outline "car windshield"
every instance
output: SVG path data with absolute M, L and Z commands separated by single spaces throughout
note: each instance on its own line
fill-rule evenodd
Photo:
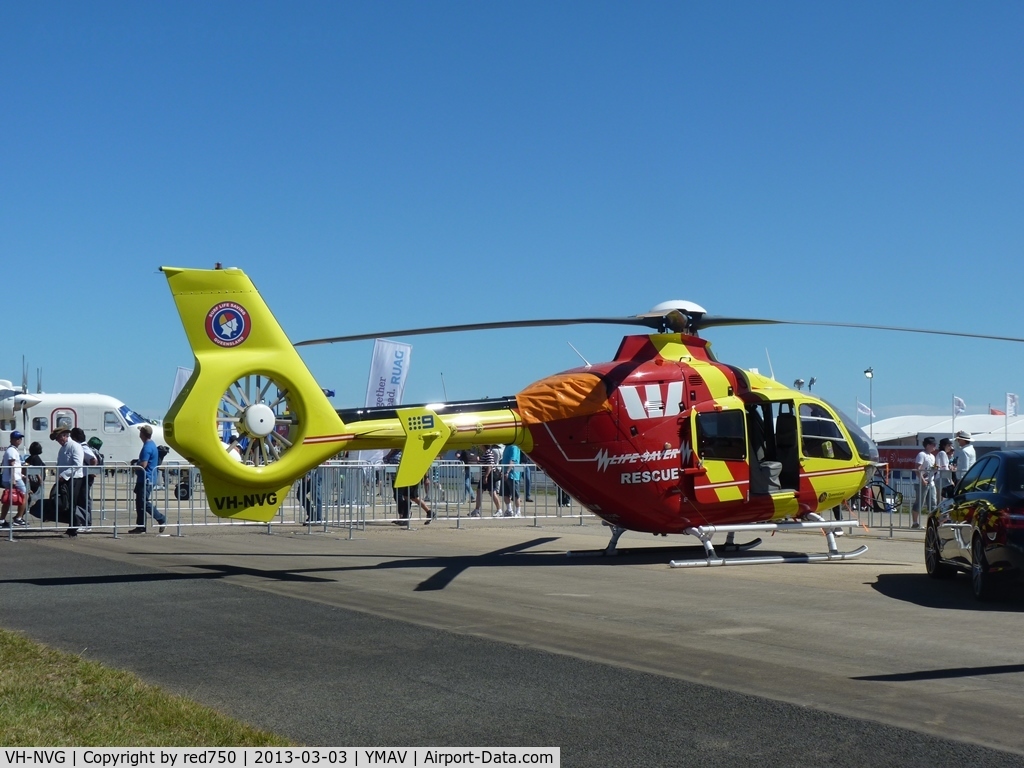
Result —
M 148 424 L 150 422 L 142 416 L 125 405 L 121 405 L 118 410 L 126 421 L 128 425 Z
M 863 430 L 840 409 L 830 402 L 830 406 L 840 418 L 854 442 L 858 454 L 862 459 L 872 461 L 878 461 L 879 455 L 877 446 Z

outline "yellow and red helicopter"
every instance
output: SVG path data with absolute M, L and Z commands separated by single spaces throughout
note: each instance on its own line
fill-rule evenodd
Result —
M 211 510 L 220 517 L 270 521 L 296 479 L 341 451 L 401 448 L 396 486 L 417 484 L 441 451 L 481 444 L 516 444 L 559 485 L 613 529 L 605 554 L 613 554 L 623 531 L 694 535 L 706 549 L 704 559 L 671 562 L 676 566 L 850 559 L 867 551 L 838 552 L 832 529 L 852 522 L 825 521 L 819 513 L 855 496 L 870 480 L 877 466 L 877 448 L 857 425 L 819 397 L 783 386 L 771 378 L 717 361 L 700 330 L 712 326 L 790 322 L 708 316 L 700 306 L 686 302 L 667 302 L 640 316 L 474 324 L 330 338 L 291 343 L 249 278 L 239 269 L 204 270 L 163 267 L 195 357 L 194 372 L 170 408 L 163 425 L 167 442 L 201 469 Z M 625 336 L 613 360 L 559 373 L 533 383 L 512 397 L 431 405 L 335 410 L 296 351 L 295 346 L 418 334 L 582 323 L 625 324 L 653 329 L 651 334 Z M 719 558 L 710 540 L 717 533 L 726 533 L 730 549 L 734 533 L 820 527 L 826 534 L 828 553 L 758 558 Z M 225 423 L 248 440 L 246 463 L 232 461 L 219 437 Z M 900 330 L 881 326 L 797 323 Z

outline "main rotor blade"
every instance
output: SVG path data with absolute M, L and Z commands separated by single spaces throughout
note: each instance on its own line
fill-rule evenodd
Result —
M 296 347 L 323 344 L 358 341 L 389 337 L 397 337 L 447 333 L 468 331 L 560 326 L 582 324 L 612 324 L 640 326 L 657 329 L 665 323 L 665 317 L 620 317 L 618 318 L 577 318 L 494 322 L 434 327 L 342 336 L 301 341 L 294 344 Z
M 670 312 L 663 315 L 595 318 L 576 318 L 505 321 L 433 327 L 361 334 L 306 340 L 295 343 L 295 347 L 366 340 L 387 337 L 399 337 L 485 330 L 562 326 L 582 324 L 626 325 L 650 328 L 656 331 L 671 331 L 694 334 L 705 328 L 746 325 L 789 325 L 848 328 L 925 334 L 1024 343 L 1024 338 L 984 334 L 854 323 L 786 320 L 699 315 L 686 316 L 678 312 Z
M 878 330 L 980 339 L 1016 342 L 1024 342 L 1024 338 L 937 330 L 864 324 L 810 321 L 800 321 L 709 316 L 704 316 L 694 323 L 698 329 L 720 326 L 753 325 L 766 324 L 782 324 L 806 326 L 838 327 L 859 329 Z

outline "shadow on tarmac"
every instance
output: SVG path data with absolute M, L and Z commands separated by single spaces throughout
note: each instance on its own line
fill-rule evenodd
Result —
M 667 565 L 670 559 L 684 557 L 700 560 L 705 557 L 702 546 L 677 546 L 622 548 L 613 556 L 604 556 L 603 550 L 564 552 L 531 552 L 527 551 L 558 541 L 560 537 L 541 537 L 478 555 L 427 556 L 419 557 L 398 556 L 394 559 L 367 565 L 271 569 L 255 568 L 217 563 L 190 563 L 189 567 L 199 570 L 194 573 L 173 573 L 113 574 L 93 576 L 65 576 L 0 580 L 0 584 L 30 584 L 36 586 L 62 586 L 202 580 L 212 580 L 240 576 L 283 582 L 327 583 L 335 580 L 325 574 L 341 574 L 351 572 L 416 568 L 436 571 L 418 584 L 414 591 L 442 591 L 466 570 L 481 567 L 592 566 L 635 565 Z M 284 557 L 293 562 L 304 557 L 295 553 L 253 553 L 183 552 L 163 557 L 239 558 L 254 557 L 265 559 Z M 319 554 L 308 556 L 320 560 L 328 558 L 357 559 L 361 557 L 377 560 L 388 555 L 354 555 L 348 553 L 331 555 Z M 756 556 L 796 553 L 788 552 L 759 552 Z M 744 555 L 730 555 L 738 560 Z
M 888 682 L 906 682 L 979 676 L 984 675 L 1007 674 L 1024 672 L 1024 664 L 1003 665 L 974 667 L 963 667 L 890 674 L 861 676 L 848 678 L 852 680 Z
M 1024 597 L 1018 584 L 1016 590 L 1008 583 L 996 598 L 988 602 L 981 602 L 975 599 L 971 591 L 969 577 L 965 574 L 959 574 L 952 579 L 943 581 L 933 579 L 923 572 L 918 574 L 880 574 L 876 582 L 867 584 L 886 597 L 928 608 L 959 610 L 977 612 L 1024 612 Z

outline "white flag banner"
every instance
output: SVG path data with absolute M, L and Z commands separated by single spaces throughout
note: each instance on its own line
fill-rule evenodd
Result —
M 966 410 L 966 406 L 965 401 L 961 398 L 954 395 L 953 398 L 953 407 L 954 415 L 958 415 Z
M 178 366 L 177 369 L 170 398 L 169 407 L 173 404 L 177 396 L 183 388 L 192 374 L 193 370 Z
M 375 342 L 366 392 L 365 405 L 369 407 L 393 407 L 401 405 L 408 374 L 412 348 L 410 344 L 378 339 Z M 386 454 L 383 449 L 359 451 L 359 459 L 372 464 L 377 463 Z
M 1008 417 L 1015 417 L 1019 415 L 1018 407 L 1019 405 L 1018 395 L 1013 393 L 1006 393 L 1006 405 L 1005 412 Z
M 872 410 L 866 405 L 857 400 L 857 407 L 858 413 L 874 418 L 874 414 Z

